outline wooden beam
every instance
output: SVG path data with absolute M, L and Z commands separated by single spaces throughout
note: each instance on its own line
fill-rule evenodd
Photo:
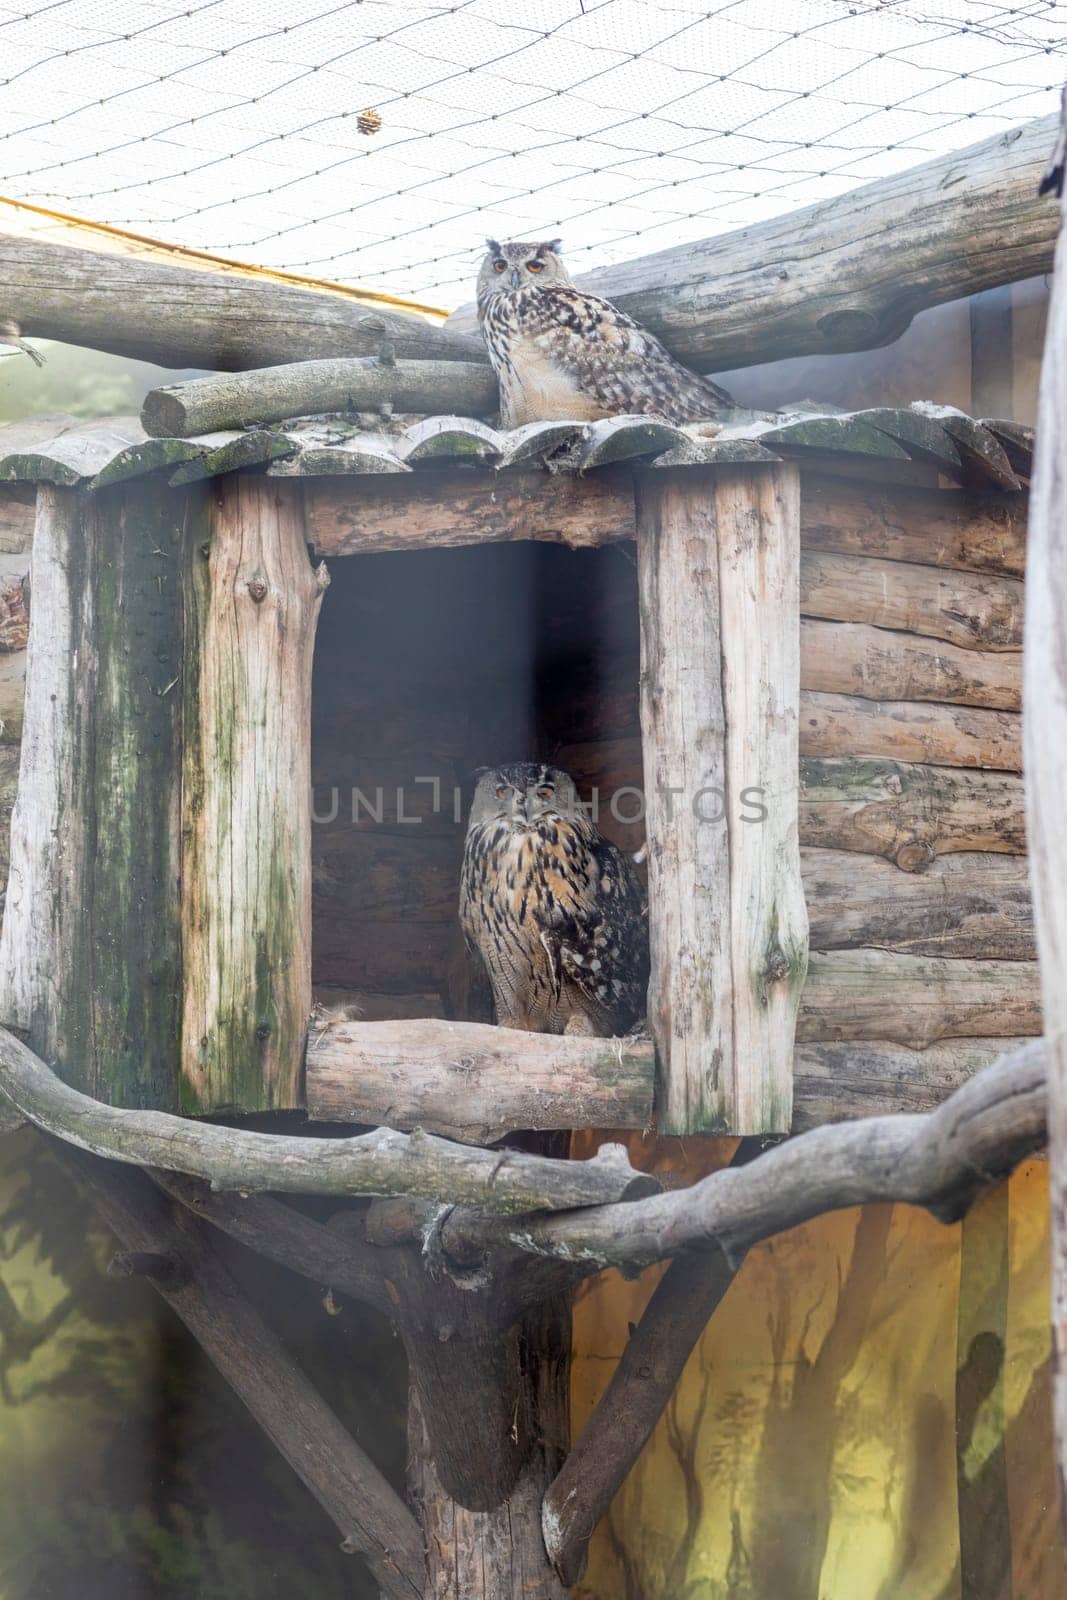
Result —
M 807 925 L 800 879 L 796 816 L 798 641 L 799 482 L 795 467 L 724 469 L 704 483 L 684 473 L 647 473 L 638 479 L 638 570 L 641 629 L 641 713 L 648 843 L 652 968 L 648 1014 L 662 1076 L 661 1124 L 665 1131 L 772 1132 L 789 1128 L 792 1040 L 805 966 Z M 731 812 L 745 790 L 762 788 L 768 797 L 761 826 L 723 826 L 722 811 Z
M 527 540 L 566 544 L 576 548 L 617 542 L 636 537 L 631 472 L 626 465 L 604 468 L 588 479 L 548 473 L 538 467 L 476 474 L 464 469 L 434 470 L 402 478 L 364 477 L 355 482 L 307 480 L 304 487 L 308 536 L 318 555 L 327 559 L 344 555 Z
M 172 367 L 241 370 L 323 357 L 375 356 L 387 340 L 398 357 L 419 360 L 486 361 L 482 340 L 445 331 L 422 317 L 372 305 L 342 293 L 318 292 L 215 270 L 201 270 L 128 255 L 112 255 L 0 231 L 0 280 L 4 285 L 4 313 L 19 324 L 24 337 L 56 339 Z
M 606 297 L 660 337 L 679 358 L 703 372 L 720 372 L 792 356 L 864 349 L 892 343 L 922 309 L 1049 271 L 1056 240 L 1051 208 L 1037 198 L 1038 181 L 1054 135 L 1055 118 L 1049 116 L 811 206 L 747 227 L 579 275 L 578 286 Z M 471 306 L 451 316 L 445 328 L 469 335 L 476 325 Z
M 1018 713 L 922 702 L 874 701 L 851 695 L 821 693 L 804 689 L 800 696 L 800 749 L 803 756 L 826 757 L 857 755 L 952 767 L 986 768 L 1017 772 L 1022 768 L 1021 719 Z
M 189 1111 L 284 1109 L 300 1105 L 302 1056 L 311 1004 L 310 707 L 313 642 L 327 574 L 313 569 L 307 560 L 299 484 L 234 475 L 220 481 L 213 498 L 211 538 L 191 551 L 187 565 L 182 810 L 183 1103 Z
M 959 770 L 885 759 L 866 759 L 847 756 L 825 759 L 806 758 L 801 761 L 800 834 L 802 843 L 881 855 L 909 873 L 923 870 L 935 856 L 960 851 L 1026 854 L 1025 811 L 1022 780 L 1016 774 Z
M 1059 234 L 1042 366 L 1030 531 L 1030 580 L 1027 587 L 1024 710 L 1028 821 L 1030 830 L 1037 933 L 1049 1046 L 1049 1132 L 1052 1233 L 1052 1298 L 1053 1392 L 1061 1508 L 1067 1504 L 1067 834 L 1063 826 L 1064 797 L 1067 792 L 1067 228 L 1064 207 L 1046 202 Z M 1056 193 L 1062 193 L 1063 138 L 1067 128 L 1060 128 L 1054 160 L 1062 165 L 1048 180 Z
M 100 1100 L 126 1106 L 176 1107 L 180 976 L 178 775 L 180 770 L 182 639 L 180 573 L 203 507 L 135 483 L 95 495 L 55 488 L 40 488 L 33 551 L 28 685 L 19 787 L 12 823 L 11 882 L 0 943 L 0 1019 L 27 1031 L 30 1042 L 74 1084 Z
M 803 615 L 830 620 L 859 622 L 945 640 L 965 649 L 1019 651 L 1022 639 L 1023 584 L 1017 579 L 947 570 L 932 566 L 805 550 L 801 560 L 800 608 Z
M 382 360 L 372 356 L 298 361 L 235 375 L 223 374 L 153 390 L 146 397 L 140 418 L 149 435 L 180 438 L 325 412 L 375 411 L 386 404 L 400 412 L 452 413 L 475 418 L 497 410 L 497 385 L 492 369 L 483 362 Z
M 638 1040 L 543 1036 L 472 1023 L 414 1020 L 405 1022 L 335 1022 L 311 1029 L 307 1054 L 307 1110 L 313 1120 L 384 1124 L 403 1129 L 422 1127 L 465 1143 L 489 1144 L 519 1129 L 642 1128 L 652 1122 L 653 1068 L 651 1048 Z
M 1022 706 L 1022 652 L 975 651 L 910 633 L 894 631 L 862 623 L 831 622 L 805 617 L 800 624 L 801 689 L 859 696 L 868 700 L 923 701 L 1017 712 Z
M 357 481 L 306 482 L 305 489 L 309 538 L 321 557 L 520 540 L 541 540 L 585 547 L 635 538 L 630 468 L 601 468 L 590 479 L 554 474 L 529 466 L 478 474 L 465 469 L 436 468 L 405 477 L 364 476 Z M 879 558 L 868 574 L 872 581 L 888 561 L 910 563 L 923 569 L 927 611 L 933 610 L 944 627 L 937 598 L 953 580 L 942 571 L 939 588 L 934 586 L 937 567 L 1018 579 L 1024 569 L 1027 495 L 862 484 L 801 470 L 801 540 L 804 551 Z M 1000 592 L 1002 607 L 1018 603 L 1018 589 Z M 871 616 L 850 615 L 843 620 L 872 621 Z M 865 605 L 873 604 L 868 582 Z
M 874 1040 L 852 1039 L 836 1042 L 798 1043 L 794 1056 L 795 1092 L 793 1132 L 798 1133 L 829 1123 L 890 1114 L 930 1112 L 962 1085 L 1008 1050 L 1013 1050 L 1028 1042 L 1021 1036 L 1014 1038 L 967 1038 L 942 1040 L 920 1049 Z
M 796 1036 L 799 1042 L 857 1039 L 880 1040 L 921 1048 L 943 1039 L 991 1036 L 1033 1036 L 1041 1033 L 1041 1002 L 1037 962 L 994 960 L 970 961 L 914 956 L 877 949 L 812 952 Z
M 1013 493 L 861 484 L 805 472 L 802 476 L 801 540 L 805 550 L 819 550 L 1020 578 L 1025 574 L 1028 495 L 1024 492 Z
M 1035 954 L 1028 865 L 1025 856 L 963 852 L 936 857 L 920 872 L 905 872 L 883 858 L 846 851 L 805 847 L 800 854 L 813 950 L 828 950 L 874 946 L 907 954 L 975 959 L 1034 960 Z

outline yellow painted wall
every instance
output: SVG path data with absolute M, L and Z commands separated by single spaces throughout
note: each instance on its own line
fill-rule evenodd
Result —
M 965 1224 L 950 1229 L 907 1207 L 873 1207 L 829 1216 L 753 1250 L 691 1359 L 669 1409 L 594 1541 L 580 1600 L 1021 1600 L 1062 1600 L 1067 1594 L 1067 1561 L 1055 1507 L 1049 1388 L 1047 1170 L 1036 1161 L 982 1200 Z M 572 1404 L 577 1431 L 608 1382 L 632 1320 L 636 1322 L 656 1280 L 653 1272 L 632 1284 L 607 1273 L 586 1287 L 576 1309 Z M 638 1143 L 634 1159 L 696 1178 L 730 1158 L 729 1141 Z

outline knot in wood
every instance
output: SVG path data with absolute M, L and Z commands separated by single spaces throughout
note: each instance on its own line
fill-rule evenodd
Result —
M 266 597 L 268 591 L 267 584 L 261 579 L 256 578 L 249 581 L 247 585 L 248 592 L 253 601 L 258 604 L 262 602 Z
M 831 312 L 816 321 L 819 331 L 829 343 L 861 341 L 876 335 L 879 327 L 878 319 L 870 312 L 861 308 L 852 307 Z
M 915 873 L 924 871 L 934 859 L 935 852 L 926 840 L 914 840 L 902 844 L 895 855 L 895 862 L 899 869 L 906 872 Z

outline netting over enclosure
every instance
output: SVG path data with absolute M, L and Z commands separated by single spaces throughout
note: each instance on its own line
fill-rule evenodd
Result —
M 483 235 L 564 234 L 573 266 L 586 268 L 727 229 L 829 196 L 1054 109 L 1067 51 L 1067 5 L 1043 0 L 716 0 L 541 0 L 535 7 L 502 0 L 343 0 L 42 0 L 0 2 L 0 169 L 6 194 L 198 247 L 453 305 L 466 297 Z

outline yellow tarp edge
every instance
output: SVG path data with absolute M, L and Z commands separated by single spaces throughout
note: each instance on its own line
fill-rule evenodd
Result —
M 172 244 L 144 234 L 96 222 L 0 195 L 0 231 L 48 238 L 50 242 L 67 244 L 75 247 L 150 258 L 157 257 L 195 269 L 220 272 L 282 283 L 315 292 L 334 294 L 371 305 L 383 306 L 423 317 L 438 324 L 450 314 L 444 309 L 378 292 L 244 262 L 185 246 Z

